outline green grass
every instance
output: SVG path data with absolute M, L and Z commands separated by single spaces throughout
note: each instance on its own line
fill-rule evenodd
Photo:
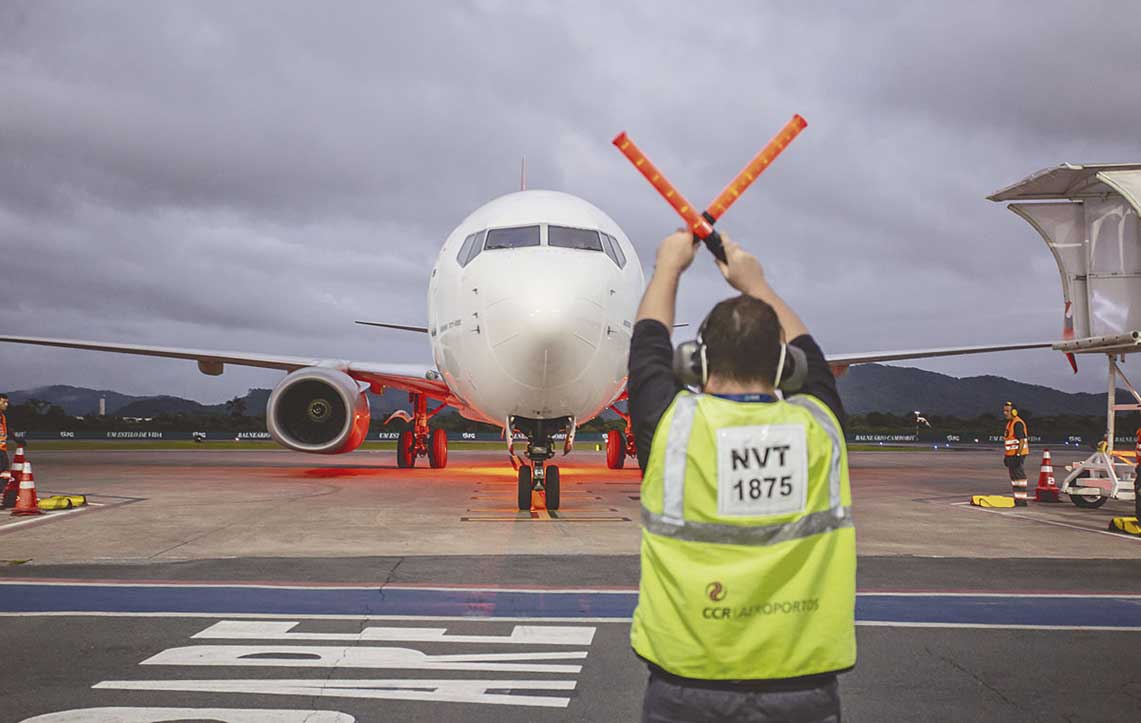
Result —
M 150 450 L 198 450 L 203 451 L 258 450 L 270 451 L 283 449 L 279 444 L 269 440 L 215 441 L 200 443 L 189 440 L 160 440 L 150 441 L 128 440 L 30 440 L 27 445 L 27 450 L 70 450 L 127 451 Z M 449 441 L 449 448 L 462 450 L 505 449 L 505 442 L 467 441 Z M 360 448 L 367 450 L 395 450 L 395 441 L 370 441 L 364 443 Z
M 190 440 L 163 440 L 149 441 L 127 440 L 33 440 L 28 443 L 28 450 L 126 451 L 153 450 L 226 451 L 231 450 L 257 450 L 270 451 L 283 449 L 273 441 L 245 440 L 239 442 L 229 441 L 212 441 L 204 443 L 197 443 Z M 852 452 L 900 451 L 911 452 L 930 451 L 930 447 L 919 445 L 904 445 L 850 444 L 847 449 Z M 505 450 L 505 443 L 500 441 L 449 441 L 449 447 L 454 450 Z M 370 441 L 363 444 L 361 450 L 395 450 L 394 441 Z M 577 451 L 594 452 L 595 442 L 585 442 L 577 446 Z M 517 444 L 517 451 L 523 447 Z
M 849 444 L 847 447 L 849 452 L 874 452 L 878 451 L 909 452 L 931 451 L 929 446 L 921 445 L 895 445 L 883 444 L 885 445 L 861 443 L 859 444 Z

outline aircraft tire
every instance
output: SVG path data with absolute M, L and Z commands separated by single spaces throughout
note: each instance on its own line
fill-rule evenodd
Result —
M 1108 497 L 1103 495 L 1096 498 L 1092 498 L 1081 495 L 1070 495 L 1071 502 L 1077 507 L 1085 509 L 1095 509 L 1101 507 L 1108 501 Z M 1077 486 L 1084 486 L 1079 483 L 1090 476 L 1087 469 L 1073 481 L 1078 484 Z
M 558 510 L 560 506 L 560 476 L 558 467 L 553 465 L 547 467 L 545 471 L 544 486 L 546 493 L 546 506 L 548 510 Z
M 397 441 L 396 450 L 397 464 L 398 468 L 412 468 L 415 464 L 414 446 L 415 442 L 412 432 L 408 430 L 399 433 Z
M 606 455 L 607 467 L 610 469 L 623 469 L 625 461 L 625 441 L 624 437 L 620 431 L 611 429 L 607 431 L 606 444 Z
M 532 478 L 532 468 L 528 465 L 520 465 L 518 472 L 518 509 L 521 511 L 529 511 L 531 508 Z
M 429 443 L 429 459 L 430 467 L 437 469 L 443 468 L 447 466 L 448 453 L 447 432 L 442 429 L 436 429 L 431 432 Z

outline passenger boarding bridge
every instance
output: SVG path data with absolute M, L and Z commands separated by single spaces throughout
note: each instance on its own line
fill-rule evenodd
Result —
M 1054 256 L 1060 272 L 1065 305 L 1064 338 L 1052 348 L 1066 353 L 1076 370 L 1075 354 L 1105 354 L 1108 362 L 1107 433 L 1105 449 L 1074 465 L 1060 488 L 1080 507 L 1099 507 L 1110 498 L 1133 500 L 1134 453 L 1113 451 L 1115 412 L 1141 410 L 1141 397 L 1121 369 L 1126 354 L 1141 350 L 1141 231 L 1137 220 L 1141 211 L 1141 163 L 1085 165 L 1064 164 L 1038 172 L 988 197 L 991 201 L 1016 201 L 1007 207 L 1030 223 L 1040 234 Z M 1116 404 L 1116 391 L 1119 382 L 1133 395 L 1134 403 Z

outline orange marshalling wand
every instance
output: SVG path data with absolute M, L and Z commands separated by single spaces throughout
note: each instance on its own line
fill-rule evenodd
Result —
M 739 173 L 723 190 L 709 206 L 706 212 L 715 222 L 783 151 L 807 125 L 804 118 L 797 113 Z
M 622 131 L 612 142 L 624 154 L 685 221 L 694 234 L 703 240 L 714 232 L 711 224 L 666 178 L 627 135 Z
M 783 151 L 808 124 L 798 113 L 777 134 L 738 174 L 722 191 L 706 211 L 701 213 L 674 187 L 624 131 L 614 138 L 613 143 L 633 164 L 683 219 L 696 237 L 703 241 L 713 254 L 721 261 L 726 261 L 721 239 L 713 225 L 736 200 Z

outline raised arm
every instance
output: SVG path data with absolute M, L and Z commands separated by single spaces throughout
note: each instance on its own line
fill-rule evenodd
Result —
M 658 321 L 668 330 L 674 326 L 676 299 L 680 275 L 691 265 L 698 247 L 691 232 L 679 230 L 662 241 L 657 252 L 655 268 L 644 294 L 638 310 L 636 321 L 651 319 Z

